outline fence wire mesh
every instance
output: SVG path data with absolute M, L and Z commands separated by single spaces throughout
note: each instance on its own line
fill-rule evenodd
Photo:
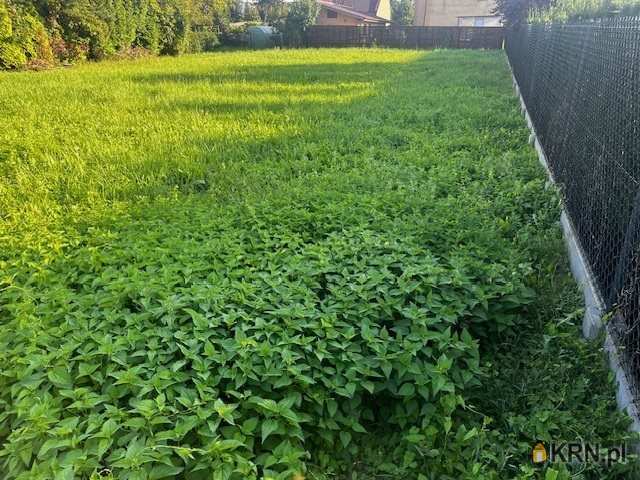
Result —
M 305 33 L 306 47 L 369 47 L 374 46 L 400 48 L 413 48 L 420 49 L 443 48 L 496 49 L 501 49 L 504 38 L 504 31 L 502 27 L 433 27 L 390 25 L 325 26 L 315 25 L 307 28 Z
M 538 138 L 543 147 L 554 179 L 561 189 L 567 211 L 606 308 L 614 314 L 611 331 L 622 355 L 623 366 L 633 388 L 636 404 L 640 404 L 640 252 L 640 16 L 607 19 L 577 24 L 530 25 L 507 31 L 506 50 Z

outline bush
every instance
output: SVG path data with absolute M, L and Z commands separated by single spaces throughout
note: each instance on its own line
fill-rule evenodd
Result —
M 0 67 L 7 69 L 21 68 L 31 63 L 35 63 L 39 65 L 47 65 L 53 62 L 53 54 L 47 33 L 42 23 L 33 12 L 7 4 L 5 0 L 0 0 Z
M 315 0 L 297 0 L 289 5 L 284 25 L 285 36 L 287 44 L 291 46 L 301 46 L 304 42 L 304 32 L 306 28 L 314 23 L 319 11 L 319 6 Z
M 0 67 L 7 69 L 14 69 L 24 67 L 27 63 L 27 59 L 23 49 L 13 43 L 1 42 L 0 45 Z
M 177 55 L 185 51 L 188 44 L 189 29 L 189 24 L 184 11 L 180 9 L 177 5 L 168 4 L 161 10 L 159 18 L 160 39 L 160 53 L 170 55 Z
M 220 43 L 218 36 L 215 32 L 209 31 L 190 31 L 188 37 L 188 44 L 185 51 L 192 53 L 213 51 Z
M 394 24 L 403 25 L 412 25 L 414 21 L 415 15 L 415 8 L 413 2 L 410 0 L 392 0 L 391 5 L 391 19 Z
M 48 65 L 55 61 L 70 62 L 87 59 L 98 60 L 110 57 L 122 57 L 139 48 L 149 52 L 175 55 L 187 51 L 212 50 L 218 43 L 217 36 L 212 32 L 228 21 L 230 0 L 200 0 L 196 1 L 170 0 L 159 3 L 153 0 L 117 0 L 99 3 L 88 0 L 58 3 L 49 1 L 23 0 L 14 4 L 12 0 L 0 0 L 0 68 L 17 68 Z M 198 28 L 204 27 L 204 32 L 192 33 L 193 21 L 198 21 Z
M 159 10 L 152 5 L 148 0 L 140 0 L 138 7 L 138 23 L 134 45 L 144 48 L 153 53 L 159 53 L 160 49 L 161 35 L 159 23 Z
M 248 38 L 247 31 L 248 27 L 256 25 L 263 25 L 259 20 L 254 22 L 244 22 L 230 25 L 222 31 L 220 41 L 226 46 L 232 46 L 236 47 L 243 46 L 247 46 L 248 42 Z
M 534 23 L 561 22 L 575 21 L 614 16 L 628 16 L 640 14 L 640 0 L 558 0 L 548 5 L 532 9 L 529 13 L 529 20 Z

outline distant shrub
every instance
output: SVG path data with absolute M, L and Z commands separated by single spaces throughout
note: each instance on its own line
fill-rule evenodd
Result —
M 186 51 L 188 44 L 188 39 L 190 27 L 187 19 L 183 11 L 175 5 L 168 5 L 161 10 L 159 17 L 160 41 L 160 53 L 170 55 L 177 55 Z
M 34 0 L 0 0 L 0 68 L 18 68 L 47 65 L 55 61 L 70 62 L 88 59 L 97 60 L 105 58 L 127 56 L 131 49 L 142 48 L 148 52 L 175 55 L 186 51 L 193 52 L 213 49 L 218 43 L 218 37 L 212 32 L 228 21 L 230 0 L 168 0 L 161 2 L 153 0 L 115 0 L 97 3 L 91 0 L 78 0 L 62 3 Z M 191 32 L 195 21 L 203 30 L 197 33 Z
M 394 24 L 403 25 L 412 25 L 414 21 L 415 15 L 415 6 L 411 0 L 392 0 L 391 5 L 391 19 Z
M 139 0 L 138 5 L 138 24 L 134 44 L 136 46 L 144 48 L 153 53 L 160 53 L 161 32 L 159 22 L 159 8 L 148 0 Z
M 88 46 L 86 42 L 66 40 L 57 32 L 54 32 L 51 37 L 51 43 L 55 58 L 59 61 L 64 63 L 68 63 L 80 60 L 84 60 L 87 58 L 88 50 Z
M 288 45 L 297 47 L 302 45 L 304 41 L 304 32 L 306 28 L 314 23 L 319 12 L 319 8 L 318 3 L 314 0 L 297 0 L 289 5 L 284 24 L 284 32 L 286 41 Z
M 62 35 L 67 43 L 76 46 L 70 51 L 78 55 L 75 59 L 82 60 L 86 52 L 86 58 L 98 60 L 114 55 L 122 45 L 119 37 L 122 33 L 118 28 L 117 13 L 108 11 L 101 11 L 90 4 L 88 0 L 82 0 L 72 3 L 62 11 L 58 18 L 61 28 Z
M 259 20 L 257 21 L 250 21 L 228 25 L 221 33 L 220 39 L 221 43 L 227 46 L 232 46 L 236 47 L 241 46 L 246 46 L 248 43 L 248 38 L 247 31 L 248 27 L 252 26 L 263 25 Z
M 154 53 L 145 48 L 141 47 L 133 46 L 135 47 L 131 47 L 118 51 L 114 56 L 114 58 L 119 59 L 135 59 L 149 57 Z
M 218 36 L 215 32 L 209 31 L 189 31 L 188 37 L 186 51 L 190 53 L 204 52 L 213 51 L 220 43 Z
M 8 39 L 12 36 L 13 30 L 12 23 L 8 7 L 5 0 L 0 0 L 0 41 L 4 41 Z
M 0 67 L 11 69 L 24 67 L 31 62 L 42 66 L 50 64 L 53 60 L 53 53 L 46 30 L 34 11 L 8 4 L 5 0 L 0 0 Z
M 11 69 L 20 68 L 26 65 L 27 61 L 26 55 L 21 47 L 15 44 L 7 42 L 0 42 L 0 67 L 7 69 Z
M 257 7 L 253 4 L 249 3 L 246 7 L 242 20 L 250 22 L 260 22 L 260 15 Z

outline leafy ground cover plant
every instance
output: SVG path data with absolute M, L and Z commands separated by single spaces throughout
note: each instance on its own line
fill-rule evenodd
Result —
M 539 294 L 560 274 L 545 266 L 558 264 L 560 250 L 547 251 L 550 238 L 557 242 L 557 201 L 534 158 L 512 94 L 504 57 L 500 52 L 419 52 L 349 49 L 228 53 L 81 66 L 74 70 L 0 75 L 0 211 L 0 364 L 0 461 L 7 478 L 87 478 L 101 474 L 119 479 L 362 478 L 534 478 L 545 473 L 528 469 L 525 448 L 536 420 L 506 385 L 515 373 L 505 343 L 529 324 L 529 342 L 557 315 L 539 313 Z M 575 429 L 572 413 L 590 411 L 584 388 L 557 421 L 555 435 Z M 602 426 L 590 433 L 613 439 L 624 430 L 624 419 L 606 425 L 603 419 L 615 411 L 610 401 L 594 412 Z M 597 382 L 601 398 L 614 398 L 608 381 Z M 605 371 L 596 369 L 575 373 L 586 382 Z M 508 406 L 496 403 L 503 389 Z M 592 345 L 580 350 L 590 359 Z

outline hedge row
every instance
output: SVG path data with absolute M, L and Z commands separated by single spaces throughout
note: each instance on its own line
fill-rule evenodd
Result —
M 86 59 L 98 59 L 118 55 L 138 55 L 142 53 L 171 54 L 209 50 L 218 43 L 216 33 L 218 26 L 229 18 L 230 0 L 108 0 L 104 2 L 57 0 L 0 0 L 0 69 L 47 66 L 56 62 L 70 62 Z
M 529 21 L 533 23 L 568 22 L 604 18 L 614 16 L 635 16 L 640 14 L 640 0 L 558 0 L 543 8 L 533 8 L 529 13 Z

